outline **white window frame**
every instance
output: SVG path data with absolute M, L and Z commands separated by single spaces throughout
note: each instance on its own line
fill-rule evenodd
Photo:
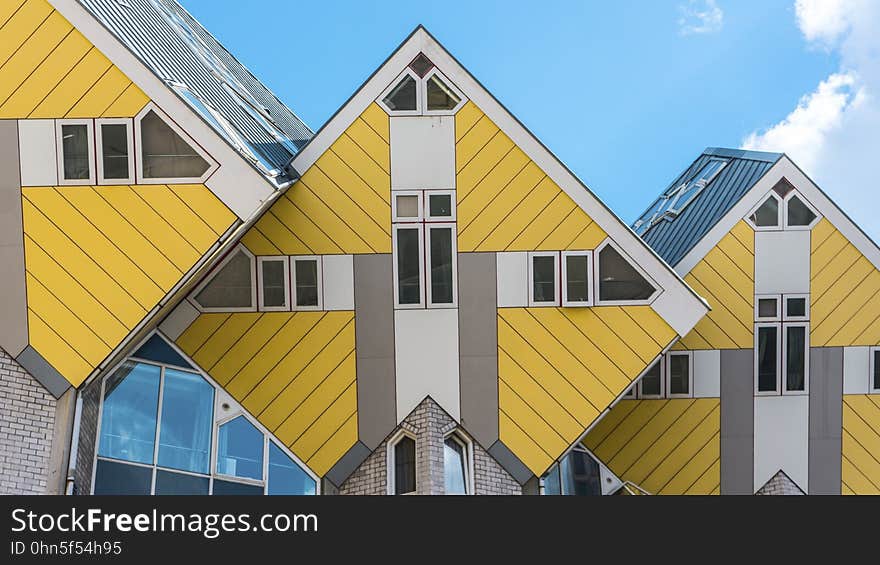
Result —
M 666 210 L 666 213 L 673 216 L 679 215 L 724 169 L 729 164 L 729 159 L 714 157 L 707 160 L 694 175 L 699 174 L 707 165 L 714 161 L 723 163 L 709 178 L 699 181 L 692 180 L 682 184 L 676 190 L 672 201 Z M 678 204 L 682 194 L 690 188 L 692 183 L 700 184 L 698 188 L 687 201 L 680 205 Z
M 781 307 L 782 311 L 782 320 L 788 322 L 805 321 L 809 321 L 810 317 L 810 294 L 784 294 L 781 301 L 782 303 Z M 805 303 L 805 316 L 790 316 L 788 313 L 788 299 L 803 299 Z
M 256 257 L 243 245 L 239 244 L 232 248 L 227 254 L 192 291 L 188 297 L 189 302 L 200 311 L 208 313 L 213 312 L 253 312 L 258 310 L 257 285 L 257 278 Z M 251 307 L 205 307 L 200 304 L 196 298 L 203 288 L 209 284 L 213 279 L 236 254 L 240 250 L 250 259 L 251 279 Z
M 211 464 L 211 473 L 217 478 L 223 481 L 240 483 L 245 485 L 262 486 L 264 495 L 267 495 L 268 485 L 268 478 L 267 474 L 269 441 L 267 434 L 263 433 L 260 428 L 242 411 L 238 411 L 229 416 L 225 415 L 221 418 L 215 418 L 212 441 L 215 446 Z M 218 470 L 219 448 L 219 431 L 220 427 L 238 418 L 242 417 L 263 434 L 263 444 L 262 479 L 255 479 L 243 477 L 239 477 L 222 473 Z
M 560 280 L 561 276 L 560 267 L 560 252 L 528 252 L 528 303 L 530 307 L 555 307 L 560 306 Z M 552 257 L 554 260 L 554 301 L 539 302 L 534 300 L 534 257 Z
M 415 444 L 414 462 L 416 466 L 416 472 L 414 490 L 402 495 L 412 495 L 418 492 L 418 444 L 415 436 L 405 429 L 401 429 L 390 438 L 386 445 L 386 484 L 387 488 L 386 492 L 388 495 L 395 496 L 396 485 L 395 460 L 395 446 L 405 437 L 410 438 Z
M 781 390 L 782 395 L 809 395 L 810 369 L 810 326 L 809 322 L 785 322 L 780 325 L 781 329 L 782 353 L 780 364 L 779 378 L 780 382 L 778 386 Z M 788 341 L 788 334 L 787 329 L 791 327 L 803 327 L 805 336 L 804 359 L 804 390 L 795 390 L 789 391 L 787 388 L 787 363 Z
M 321 255 L 304 255 L 300 256 L 291 256 L 289 257 L 290 303 L 290 311 L 319 311 L 323 310 L 323 263 Z M 313 306 L 298 306 L 296 296 L 297 287 L 296 284 L 296 262 L 312 261 L 316 262 L 317 305 Z
M 870 347 L 869 350 L 869 359 L 868 390 L 872 393 L 880 393 L 880 388 L 874 387 L 874 371 L 876 370 L 877 356 L 880 351 L 880 347 Z
M 289 257 L 285 256 L 261 256 L 257 258 L 257 283 L 258 305 L 259 311 L 291 311 L 291 274 Z M 263 289 L 263 272 L 262 265 L 267 262 L 282 262 L 284 270 L 284 280 L 285 306 L 264 306 L 265 293 Z M 319 293 L 319 303 L 320 301 L 320 291 Z
M 666 364 L 665 378 L 666 382 L 666 386 L 665 390 L 667 398 L 693 398 L 694 394 L 694 363 L 692 351 L 670 351 L 663 357 Z M 673 394 L 671 388 L 671 358 L 674 356 L 688 357 L 688 393 L 679 393 Z
M 473 444 L 470 439 L 458 430 L 454 430 L 443 437 L 445 451 L 445 441 L 451 438 L 462 446 L 465 459 L 465 495 L 472 495 L 475 493 L 474 482 L 474 467 Z M 445 480 L 445 464 L 444 466 L 444 482 Z
M 59 186 L 92 186 L 96 185 L 96 167 L 94 119 L 63 119 L 55 121 L 56 133 L 57 155 L 57 168 L 58 182 Z M 75 179 L 69 180 L 64 178 L 63 125 L 82 125 L 86 126 L 87 133 L 89 162 L 89 179 Z
M 424 221 L 423 191 L 417 190 L 405 190 L 403 191 L 393 191 L 392 194 L 391 204 L 392 210 L 392 222 L 399 223 L 416 223 Z M 418 217 L 399 217 L 397 211 L 397 196 L 413 196 L 417 197 Z
M 146 116 L 148 112 L 153 111 L 195 151 L 210 165 L 205 172 L 199 177 L 146 178 L 144 174 L 144 159 L 142 153 L 136 157 L 136 183 L 145 185 L 154 184 L 202 184 L 219 168 L 219 164 L 173 120 L 154 103 L 150 102 L 140 111 L 134 119 L 134 134 L 135 144 L 139 151 L 143 152 L 141 120 Z
M 748 211 L 744 218 L 755 231 L 781 231 L 785 229 L 783 224 L 785 208 L 784 200 L 771 190 L 768 194 L 761 198 L 758 204 Z M 774 226 L 758 226 L 751 218 L 764 203 L 766 202 L 768 198 L 774 198 L 777 202 L 777 224 Z
M 637 392 L 638 384 L 634 382 L 626 391 L 622 396 L 623 399 L 636 399 L 638 396 Z
M 454 222 L 432 222 L 424 225 L 424 244 L 422 253 L 423 257 L 423 268 L 422 270 L 424 283 L 423 288 L 423 294 L 427 308 L 439 309 L 446 308 L 458 308 L 457 281 L 458 274 L 457 269 L 457 260 L 458 256 L 457 247 L 457 224 Z M 428 273 L 430 273 L 430 264 L 431 234 L 432 230 L 438 228 L 451 228 L 452 272 L 452 303 L 434 303 L 432 293 L 431 282 Z
M 784 199 L 784 209 L 782 215 L 783 228 L 788 231 L 809 231 L 821 220 L 822 216 L 806 198 L 796 190 L 792 190 Z M 788 222 L 788 207 L 790 200 L 796 196 L 815 216 L 812 222 L 808 225 L 803 226 L 789 225 Z
M 755 324 L 754 339 L 753 362 L 754 382 L 753 387 L 755 396 L 777 396 L 781 394 L 781 386 L 784 355 L 782 349 L 783 331 L 781 322 L 759 322 Z M 758 355 L 759 349 L 759 327 L 772 327 L 777 329 L 776 348 L 777 353 L 776 360 L 776 379 L 775 390 L 771 391 L 759 391 L 759 359 Z
M 423 215 L 425 222 L 456 222 L 457 218 L 456 190 L 426 190 L 421 192 L 423 193 L 423 199 L 421 202 L 424 207 Z M 450 196 L 451 206 L 451 216 L 432 216 L 430 213 L 430 197 L 433 195 L 446 195 Z M 399 190 L 394 193 L 399 195 Z M 398 221 L 407 221 L 405 220 L 395 220 Z
M 96 142 L 95 157 L 97 165 L 97 180 L 99 185 L 130 185 L 135 183 L 135 169 L 136 165 L 135 161 L 134 128 L 132 119 L 126 118 L 102 118 L 95 120 L 95 132 Z M 129 177 L 121 179 L 106 179 L 104 176 L 104 167 L 103 134 L 102 125 L 125 125 L 127 134 L 128 165 Z
M 657 358 L 654 362 L 650 363 L 638 380 L 638 389 L 636 396 L 640 399 L 661 399 L 665 398 L 666 390 L 666 372 L 665 355 Z M 660 369 L 659 382 L 660 389 L 659 394 L 647 394 L 643 393 L 642 386 L 643 378 L 647 373 L 655 364 L 658 364 Z
M 662 293 L 662 289 L 660 285 L 642 269 L 640 265 L 636 262 L 612 240 L 607 237 L 602 243 L 593 250 L 594 258 L 594 298 L 593 302 L 595 306 L 614 305 L 620 306 L 635 305 L 650 305 Z M 601 300 L 600 287 L 601 283 L 600 262 L 600 253 L 606 246 L 612 246 L 624 260 L 631 265 L 655 290 L 653 294 L 647 298 L 642 300 Z
M 417 309 L 424 308 L 426 303 L 425 270 L 424 225 L 420 223 L 410 223 L 406 224 L 392 225 L 392 248 L 394 305 L 395 309 Z M 397 232 L 401 230 L 417 230 L 419 241 L 418 246 L 419 254 L 420 302 L 413 304 L 401 304 L 399 300 L 398 259 L 398 255 Z
M 567 307 L 590 307 L 594 305 L 595 299 L 594 268 L 594 264 L 593 251 L 563 251 L 560 258 L 561 266 L 561 278 L 560 282 L 562 301 L 562 306 Z M 588 301 L 569 301 L 568 296 L 568 288 L 567 279 L 568 275 L 566 258 L 570 256 L 582 256 L 587 257 L 587 275 Z
M 420 83 L 419 95 L 421 100 L 422 115 L 452 115 L 462 108 L 467 101 L 467 97 L 454 85 L 452 81 L 445 76 L 435 65 L 423 78 L 417 79 Z M 453 108 L 449 110 L 428 110 L 427 97 L 427 88 L 428 80 L 435 75 L 459 98 L 459 103 Z
M 424 90 L 421 78 L 411 69 L 407 66 L 389 85 L 375 100 L 382 109 L 391 116 L 417 116 L 422 115 L 422 109 L 424 108 L 422 90 Z M 403 80 L 406 75 L 410 76 L 415 80 L 416 88 L 416 110 L 392 110 L 385 105 L 384 100 L 393 89 Z
M 754 317 L 756 322 L 778 322 L 782 320 L 783 296 L 776 294 L 770 294 L 768 295 L 756 295 L 754 303 Z M 759 314 L 759 308 L 760 300 L 768 300 L 770 299 L 775 300 L 776 304 L 776 314 L 771 317 L 761 317 Z

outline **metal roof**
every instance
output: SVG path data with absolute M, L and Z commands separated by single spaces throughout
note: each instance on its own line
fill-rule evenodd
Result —
M 691 178 L 712 158 L 720 157 L 729 159 L 728 163 L 714 179 L 675 217 L 661 220 L 641 236 L 648 245 L 673 268 L 747 192 L 781 158 L 783 154 L 709 147 L 663 191 L 660 196 L 646 211 L 654 209 L 660 199 L 672 189 Z
M 154 73 L 173 90 L 214 129 L 269 179 L 279 185 L 289 180 L 285 168 L 290 160 L 315 134 L 209 33 L 175 0 L 77 0 Z

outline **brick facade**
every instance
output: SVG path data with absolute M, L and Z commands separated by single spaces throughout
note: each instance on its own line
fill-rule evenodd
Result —
M 0 494 L 42 494 L 47 493 L 50 456 L 54 432 L 56 400 L 44 387 L 4 351 L 0 348 Z
M 780 471 L 761 488 L 757 491 L 756 495 L 803 495 L 805 494 L 784 472 Z

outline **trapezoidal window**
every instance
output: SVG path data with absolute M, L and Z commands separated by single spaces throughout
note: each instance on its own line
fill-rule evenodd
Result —
M 771 196 L 758 207 L 749 218 L 752 223 L 757 227 L 774 227 L 779 226 L 779 201 L 775 196 Z
M 212 278 L 196 293 L 194 300 L 204 309 L 254 309 L 254 264 L 253 257 L 240 248 L 233 252 Z
M 643 277 L 610 243 L 599 251 L 599 301 L 639 301 L 649 299 L 657 289 Z
M 452 110 L 460 103 L 461 98 L 435 74 L 430 77 L 426 82 L 427 108 L 428 111 L 444 110 Z
M 815 213 L 797 196 L 793 195 L 788 199 L 786 204 L 787 208 L 787 226 L 810 226 L 817 217 Z
M 149 110 L 140 120 L 140 127 L 142 154 L 142 165 L 143 177 L 147 179 L 198 179 L 210 168 L 210 164 L 187 142 L 153 110 Z
M 403 78 L 383 99 L 383 103 L 392 111 L 417 111 L 417 83 L 413 77 L 407 74 Z

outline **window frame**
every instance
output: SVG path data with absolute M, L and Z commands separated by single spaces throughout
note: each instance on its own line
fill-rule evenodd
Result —
M 407 223 L 412 224 L 424 221 L 425 213 L 423 198 L 423 191 L 419 190 L 396 190 L 392 192 L 391 206 L 392 210 L 392 223 Z M 397 211 L 397 196 L 417 196 L 418 216 L 416 217 L 399 217 Z
M 638 379 L 636 397 L 639 399 L 664 399 L 666 396 L 666 376 L 665 355 L 661 355 L 644 370 Z M 647 394 L 643 393 L 642 388 L 643 379 L 649 370 L 655 366 L 655 364 L 659 366 L 660 371 L 659 380 L 659 384 L 660 390 L 658 394 Z
M 421 79 L 416 79 L 419 83 L 417 92 L 421 99 L 422 115 L 432 116 L 453 115 L 462 108 L 467 101 L 467 97 L 438 69 L 435 64 Z M 451 90 L 458 96 L 459 100 L 458 104 L 450 110 L 428 110 L 427 87 L 429 79 L 436 75 L 442 81 L 445 86 Z
M 761 295 L 755 295 L 754 308 L 754 318 L 756 322 L 778 322 L 782 320 L 783 296 L 778 294 L 763 294 Z M 776 312 L 774 316 L 770 317 L 761 317 L 759 310 L 760 300 L 768 300 L 770 299 L 774 300 L 776 304 Z
M 292 306 L 291 297 L 291 284 L 292 276 L 289 256 L 257 256 L 257 281 L 258 311 L 272 312 L 273 311 L 290 311 Z M 284 271 L 284 280 L 285 306 L 264 306 L 265 293 L 263 287 L 263 272 L 262 265 L 267 262 L 282 262 Z M 320 291 L 319 293 L 319 303 L 320 301 Z
M 666 364 L 665 379 L 665 397 L 670 399 L 679 398 L 693 398 L 694 394 L 694 360 L 692 351 L 670 351 L 663 357 Z M 671 358 L 674 356 L 687 357 L 688 361 L 688 393 L 672 393 L 671 382 Z
M 782 231 L 785 229 L 783 223 L 785 212 L 784 200 L 771 190 L 760 199 L 758 204 L 748 211 L 744 218 L 755 231 Z M 773 226 L 758 226 L 751 218 L 757 211 L 769 198 L 774 198 L 777 202 L 777 224 Z
M 730 161 L 729 159 L 717 157 L 711 157 L 694 175 L 690 180 L 682 184 L 675 190 L 675 194 L 670 196 L 672 200 L 663 214 L 674 217 L 680 214 L 693 200 L 697 198 L 726 167 Z M 721 166 L 710 176 L 703 182 L 694 180 L 711 162 L 720 162 Z M 697 189 L 683 204 L 679 205 L 679 201 L 683 193 L 689 189 L 695 183 L 702 183 Z
M 424 224 L 420 222 L 416 223 L 410 223 L 398 224 L 392 225 L 392 262 L 394 305 L 394 309 L 420 309 L 425 308 L 426 304 L 425 271 L 425 241 Z M 397 240 L 397 232 L 401 230 L 416 230 L 418 234 L 419 266 L 420 300 L 418 303 L 408 304 L 401 304 L 399 300 L 399 277 L 398 256 L 399 252 Z
M 414 495 L 418 493 L 418 443 L 414 434 L 404 429 L 400 429 L 386 442 L 386 494 L 393 496 L 398 496 L 396 493 L 395 452 L 395 448 L 405 436 L 414 442 L 414 467 L 415 471 L 414 482 L 414 489 L 409 492 L 403 493 L 399 496 Z
M 136 158 L 135 180 L 136 184 L 148 185 L 153 184 L 203 184 L 219 167 L 217 161 L 199 144 L 190 136 L 173 120 L 154 103 L 150 102 L 134 117 L 134 132 L 135 146 L 140 153 Z M 200 177 L 189 177 L 147 178 L 144 174 L 144 163 L 143 150 L 141 121 L 150 111 L 154 112 L 201 157 L 210 165 Z
M 224 258 L 215 266 L 210 271 L 189 294 L 187 298 L 194 307 L 201 312 L 209 313 L 216 312 L 254 312 L 258 310 L 256 257 L 243 244 L 238 244 L 230 250 Z M 196 298 L 201 291 L 222 271 L 225 266 L 236 254 L 240 249 L 250 259 L 251 279 L 251 307 L 206 307 L 201 305 Z
M 421 206 L 423 204 L 422 217 L 425 222 L 438 222 L 453 223 L 457 222 L 457 215 L 456 190 L 430 190 L 419 191 L 422 195 Z M 430 213 L 430 197 L 433 195 L 446 195 L 450 196 L 451 208 L 451 216 L 432 216 Z M 405 220 L 394 220 L 397 221 L 407 221 Z M 395 191 L 399 193 L 401 191 Z
M 810 318 L 810 294 L 782 294 L 782 315 L 781 319 L 786 322 L 807 322 Z M 788 313 L 788 299 L 804 299 L 805 305 L 805 316 L 790 316 Z
M 225 415 L 221 418 L 215 418 L 212 441 L 214 446 L 214 451 L 212 461 L 211 473 L 221 480 L 231 482 L 236 482 L 249 485 L 262 486 L 264 491 L 264 495 L 267 494 L 268 486 L 268 457 L 269 439 L 267 434 L 249 418 L 244 413 L 239 411 L 229 415 Z M 248 422 L 252 424 L 263 435 L 263 450 L 261 470 L 262 479 L 259 480 L 220 473 L 217 468 L 219 461 L 219 428 L 232 421 L 242 416 Z
M 880 393 L 880 387 L 874 387 L 874 373 L 877 368 L 877 358 L 880 353 L 880 346 L 869 347 L 869 359 L 868 390 L 870 394 Z
M 593 250 L 594 260 L 594 272 L 593 276 L 594 284 L 594 298 L 593 305 L 598 306 L 615 305 L 619 306 L 638 305 L 648 305 L 654 302 L 662 292 L 661 286 L 651 277 L 646 273 L 642 267 L 638 264 L 610 238 L 607 238 Z M 639 300 L 602 300 L 600 290 L 601 281 L 600 264 L 600 253 L 606 246 L 612 246 L 623 259 L 654 288 L 654 291 L 648 298 Z
M 100 118 L 95 120 L 95 135 L 96 145 L 95 154 L 98 185 L 130 185 L 136 183 L 135 169 L 136 165 L 135 152 L 133 119 L 128 118 Z M 104 177 L 104 165 L 103 134 L 102 125 L 126 125 L 128 157 L 128 166 L 129 176 L 121 179 L 108 179 Z
M 782 341 L 782 355 L 780 360 L 779 381 L 778 387 L 783 395 L 791 396 L 796 395 L 809 395 L 810 369 L 810 326 L 809 322 L 786 322 L 781 324 L 780 337 Z M 787 329 L 792 327 L 803 327 L 805 340 L 804 355 L 804 390 L 787 390 L 787 383 L 788 334 Z
M 423 286 L 423 298 L 426 308 L 437 309 L 458 307 L 457 281 L 458 277 L 457 264 L 458 255 L 457 244 L 457 224 L 454 222 L 436 222 L 426 223 L 424 226 L 422 254 L 423 256 L 423 263 L 422 276 L 424 281 Z M 452 301 L 449 303 L 433 303 L 432 286 L 428 275 L 431 271 L 430 258 L 431 235 L 432 229 L 438 229 L 449 228 L 451 232 L 452 276 Z
M 754 339 L 753 361 L 754 383 L 753 387 L 755 396 L 778 396 L 782 394 L 783 362 L 784 357 L 782 349 L 783 333 L 783 324 L 779 322 L 755 322 Z M 777 332 L 775 345 L 777 353 L 776 358 L 776 378 L 775 389 L 771 391 L 759 391 L 759 328 L 768 327 L 776 328 Z
M 95 186 L 97 183 L 96 163 L 95 126 L 95 119 L 60 119 L 55 121 L 57 154 L 56 159 L 58 186 Z M 82 125 L 86 126 L 87 135 L 89 170 L 89 179 L 65 179 L 64 174 L 64 163 L 63 128 L 66 125 Z
M 593 250 L 573 250 L 571 251 L 562 251 L 560 259 L 561 277 L 560 282 L 561 298 L 563 307 L 593 307 L 595 300 L 594 261 Z M 572 301 L 568 300 L 568 271 L 566 258 L 572 256 L 583 256 L 587 257 L 587 282 L 588 300 L 584 301 Z
M 319 311 L 323 310 L 323 261 L 321 255 L 297 255 L 288 257 L 288 265 L 289 293 L 290 311 Z M 313 306 L 298 306 L 296 295 L 297 288 L 296 283 L 296 262 L 315 261 L 316 265 L 317 305 Z
M 424 107 L 421 91 L 424 90 L 420 77 L 408 66 L 397 76 L 390 83 L 379 95 L 375 100 L 383 110 L 391 116 L 420 116 Z M 390 108 L 385 104 L 384 100 L 397 85 L 403 80 L 407 74 L 414 79 L 416 86 L 416 110 L 394 110 Z
M 533 251 L 528 253 L 528 303 L 529 307 L 558 307 L 561 303 L 560 280 L 561 276 L 560 269 L 560 253 L 555 251 Z M 538 257 L 552 257 L 554 260 L 554 301 L 534 301 L 534 258 Z
M 784 230 L 791 231 L 808 231 L 813 229 L 817 223 L 821 220 L 822 216 L 814 206 L 806 200 L 806 198 L 795 189 L 785 196 L 783 200 L 784 204 L 784 209 L 782 212 L 782 226 Z M 788 222 L 788 210 L 789 202 L 796 196 L 815 216 L 812 222 L 807 225 L 790 225 Z
M 462 451 L 465 458 L 464 464 L 465 476 L 465 491 L 464 495 L 471 495 L 475 494 L 474 481 L 474 469 L 473 442 L 458 430 L 454 430 L 444 435 L 443 440 L 445 450 L 445 443 L 448 439 L 452 439 L 464 448 Z M 443 494 L 461 496 L 461 493 L 445 493 Z M 445 462 L 444 460 L 444 491 L 445 489 Z

